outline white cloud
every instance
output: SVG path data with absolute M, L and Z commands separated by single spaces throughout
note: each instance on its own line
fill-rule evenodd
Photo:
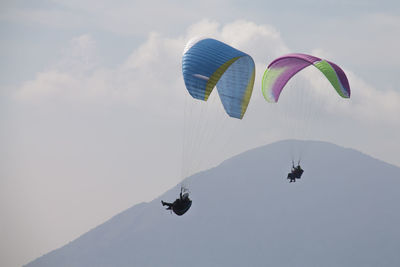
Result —
M 274 27 L 270 25 L 258 25 L 252 22 L 241 20 L 239 20 L 224 26 L 221 32 L 221 38 L 235 47 L 238 47 L 244 50 L 249 51 L 256 61 L 259 60 L 268 60 L 268 58 L 275 57 L 289 52 L 289 50 L 283 41 L 278 30 Z
M 188 28 L 185 34 L 174 38 L 166 37 L 158 33 L 150 33 L 146 41 L 132 52 L 126 60 L 113 69 L 102 68 L 99 57 L 96 53 L 96 42 L 88 35 L 78 36 L 72 40 L 59 63 L 52 69 L 39 73 L 34 80 L 25 82 L 16 92 L 17 99 L 42 105 L 52 102 L 57 103 L 74 103 L 85 105 L 92 104 L 104 106 L 132 106 L 139 112 L 153 115 L 159 118 L 163 118 L 178 124 L 182 121 L 182 112 L 186 98 L 190 98 L 187 93 L 181 75 L 181 56 L 186 42 L 194 36 L 210 36 L 225 42 L 253 56 L 256 62 L 257 74 L 252 98 L 246 116 L 250 135 L 261 136 L 250 129 L 257 129 L 259 123 L 264 120 L 267 113 L 270 124 L 277 123 L 279 127 L 262 129 L 269 138 L 279 139 L 278 136 L 290 138 L 290 124 L 301 119 L 301 111 L 322 116 L 341 116 L 340 120 L 349 122 L 358 121 L 366 125 L 373 123 L 391 128 L 392 132 L 400 131 L 398 116 L 400 112 L 400 94 L 392 90 L 385 90 L 375 88 L 364 81 L 354 73 L 346 69 L 352 91 L 352 97 L 348 100 L 340 98 L 324 76 L 316 68 L 307 68 L 289 82 L 287 87 L 302 87 L 285 89 L 277 109 L 270 109 L 269 104 L 265 102 L 260 91 L 260 80 L 267 64 L 276 57 L 290 51 L 277 30 L 272 25 L 258 25 L 252 22 L 241 20 L 223 25 L 211 20 L 203 20 Z M 296 106 L 285 111 L 286 116 L 281 114 L 285 106 L 292 106 L 299 97 L 303 98 L 303 106 Z M 312 52 L 329 59 L 334 56 L 321 49 L 315 48 Z M 314 115 L 307 119 L 308 129 L 318 125 L 319 121 L 313 120 Z M 208 108 L 221 111 L 220 102 L 216 101 Z M 254 139 L 251 144 L 255 146 L 266 141 L 259 139 Z M 319 138 L 311 134 L 306 138 Z M 290 121 L 285 126 L 282 121 Z M 297 93 L 304 90 L 302 96 Z
M 41 98 L 58 95 L 62 97 L 69 96 L 69 99 L 75 99 L 92 101 L 96 99 L 102 102 L 123 101 L 139 107 L 149 109 L 170 103 L 174 106 L 181 101 L 185 90 L 181 76 L 181 57 L 186 41 L 195 36 L 210 36 L 232 44 L 250 54 L 254 53 L 263 55 L 263 58 L 270 58 L 287 49 L 280 38 L 277 30 L 268 25 L 257 25 L 251 22 L 239 21 L 222 26 L 214 21 L 204 20 L 191 26 L 185 35 L 174 38 L 168 38 L 156 33 L 150 33 L 146 42 L 133 51 L 127 60 L 114 69 L 105 69 L 98 65 L 99 60 L 95 53 L 96 45 L 93 39 L 88 35 L 78 36 L 71 41 L 59 63 L 52 69 L 39 73 L 35 80 L 25 82 L 16 95 L 25 99 L 29 97 L 37 101 Z M 94 98 L 88 100 L 88 96 Z
M 252 22 L 241 20 L 221 26 L 217 21 L 203 20 L 190 27 L 185 35 L 174 38 L 165 37 L 157 33 L 150 33 L 146 42 L 133 51 L 131 55 L 115 69 L 104 69 L 99 66 L 95 41 L 88 35 L 83 35 L 73 39 L 60 62 L 55 68 L 38 74 L 35 80 L 25 82 L 18 92 L 18 97 L 36 99 L 51 97 L 67 97 L 73 100 L 99 101 L 103 102 L 120 101 L 145 109 L 152 110 L 163 105 L 174 107 L 182 103 L 184 87 L 181 75 L 181 55 L 186 42 L 194 36 L 210 36 L 226 42 L 248 53 L 254 57 L 258 70 L 255 91 L 258 91 L 259 80 L 266 65 L 274 58 L 290 51 L 280 36 L 279 32 L 272 25 L 258 25 Z M 352 90 L 351 106 L 345 102 L 329 101 L 332 97 L 321 97 L 331 112 L 342 112 L 357 119 L 396 122 L 397 118 L 396 114 L 400 114 L 400 96 L 396 91 L 373 88 L 351 71 L 346 70 Z M 329 87 L 329 83 L 315 70 L 304 75 L 315 88 Z M 315 49 L 311 52 L 329 59 L 330 54 L 320 49 Z M 327 94 L 328 92 L 321 90 L 317 90 L 318 94 Z
M 313 94 L 310 94 L 315 100 L 323 103 L 324 110 L 334 114 L 340 113 L 347 117 L 371 123 L 374 122 L 378 124 L 382 123 L 392 125 L 400 128 L 398 116 L 400 113 L 400 93 L 394 90 L 382 88 L 378 89 L 373 87 L 353 72 L 349 70 L 344 69 L 350 84 L 351 91 L 351 95 L 350 99 L 343 99 L 339 97 L 327 79 L 315 68 L 307 68 L 300 75 L 312 85 Z M 329 55 L 322 50 L 313 50 L 313 54 L 329 60 Z
M 383 88 L 379 90 L 371 86 L 364 81 L 352 72 L 347 71 L 352 87 L 352 105 L 347 106 L 348 113 L 354 113 L 355 116 L 366 121 L 386 122 L 395 126 L 400 127 L 400 122 L 399 118 L 400 112 L 400 93 L 393 90 L 384 90 Z
M 68 73 L 64 73 L 53 70 L 44 72 L 37 74 L 36 79 L 32 81 L 25 82 L 22 86 L 17 93 L 17 97 L 26 100 L 30 100 L 37 101 L 39 100 L 44 101 L 48 100 L 48 97 L 55 96 L 59 94 L 65 95 L 65 92 L 69 92 L 72 88 L 76 88 L 80 87 L 80 82 Z
M 72 103 L 85 106 L 96 105 L 112 107 L 119 106 L 133 106 L 138 112 L 173 122 L 179 125 L 182 121 L 182 111 L 185 105 L 185 98 L 191 100 L 186 91 L 181 75 L 181 55 L 187 41 L 196 36 L 210 36 L 225 42 L 253 56 L 256 62 L 257 74 L 252 98 L 245 117 L 247 128 L 244 132 L 246 142 L 239 142 L 236 148 L 232 145 L 230 154 L 238 153 L 250 146 L 256 146 L 266 142 L 283 138 L 303 138 L 318 139 L 322 121 L 338 119 L 342 123 L 348 123 L 354 127 L 361 125 L 368 128 L 371 133 L 376 130 L 376 125 L 381 125 L 393 132 L 400 132 L 398 117 L 400 113 L 400 94 L 392 90 L 385 90 L 375 88 L 364 81 L 354 73 L 346 69 L 352 91 L 352 97 L 346 100 L 339 97 L 326 78 L 315 68 L 308 68 L 297 75 L 289 82 L 277 107 L 271 106 L 262 97 L 260 80 L 268 63 L 276 57 L 290 51 L 277 30 L 272 25 L 260 25 L 242 20 L 223 25 L 211 20 L 203 20 L 188 28 L 185 34 L 172 39 L 155 32 L 149 34 L 147 40 L 130 54 L 126 60 L 113 69 L 102 68 L 99 57 L 96 53 L 96 43 L 88 34 L 74 38 L 66 50 L 65 55 L 53 69 L 39 73 L 34 80 L 25 82 L 16 93 L 17 99 L 42 105 L 49 103 Z M 303 125 L 305 135 L 291 135 L 292 124 L 297 124 L 302 120 L 307 120 Z M 210 102 L 207 109 L 215 110 L 218 114 L 223 112 L 219 101 Z M 334 55 L 317 48 L 311 51 L 330 60 Z M 375 153 L 379 150 L 379 146 L 365 148 L 366 152 Z M 334 134 L 324 134 L 328 141 L 337 142 Z M 336 130 L 341 127 L 330 124 L 325 126 Z M 360 129 L 348 130 L 356 135 Z M 301 128 L 298 124 L 296 132 L 302 133 Z M 357 148 L 362 149 L 363 144 L 359 144 Z M 298 97 L 303 99 L 299 104 Z M 180 129 L 175 135 L 181 134 Z

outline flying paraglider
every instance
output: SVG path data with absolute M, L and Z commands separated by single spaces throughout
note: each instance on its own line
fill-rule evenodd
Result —
M 309 66 L 312 65 L 321 71 L 331 84 L 339 95 L 343 98 L 350 98 L 351 93 L 349 83 L 345 73 L 339 66 L 332 62 L 310 55 L 297 53 L 293 53 L 277 58 L 270 63 L 264 73 L 262 80 L 262 92 L 265 99 L 269 102 L 277 103 L 281 93 L 288 81 L 300 71 Z M 298 179 L 300 179 L 304 171 L 300 166 L 300 159 L 297 168 L 292 161 L 292 169 L 286 178 L 291 180 L 288 182 L 294 182 Z
M 185 85 L 189 93 L 193 98 L 206 101 L 215 86 L 216 86 L 222 103 L 227 114 L 231 117 L 242 119 L 248 106 L 253 88 L 255 76 L 255 65 L 253 59 L 248 55 L 226 44 L 214 39 L 207 38 L 198 40 L 194 39 L 188 42 L 183 54 L 182 63 L 182 71 Z
M 253 88 L 255 76 L 255 65 L 253 60 L 249 55 L 215 39 L 208 38 L 198 39 L 189 40 L 184 50 L 182 60 L 182 73 L 186 89 L 190 96 L 197 100 L 203 101 L 207 101 L 214 88 L 216 88 L 224 109 L 228 116 L 224 116 L 223 120 L 234 118 L 242 119 L 245 113 L 250 100 Z M 182 179 L 188 176 L 193 169 L 189 168 L 197 168 L 205 158 L 210 158 L 201 153 L 215 138 L 218 132 L 217 127 L 209 127 L 212 123 L 212 119 L 216 120 L 216 125 L 222 125 L 222 121 L 217 120 L 219 115 L 211 112 L 205 117 L 202 109 L 199 117 L 195 117 L 196 113 L 192 109 L 195 103 L 189 103 L 188 110 L 184 110 L 184 123 L 182 169 Z M 180 196 L 176 201 L 172 203 L 162 202 L 162 204 L 179 216 L 184 214 L 191 206 L 192 202 L 189 198 L 188 194 L 181 191 Z M 203 107 L 211 105 L 199 105 Z
M 278 58 L 271 62 L 264 73 L 262 80 L 262 91 L 265 99 L 269 102 L 277 102 L 282 91 L 288 81 L 297 73 L 308 66 L 313 65 L 321 71 L 329 81 L 340 96 L 344 98 L 349 98 L 351 93 L 348 80 L 343 70 L 338 66 L 332 62 L 309 55 L 297 53 L 289 54 Z

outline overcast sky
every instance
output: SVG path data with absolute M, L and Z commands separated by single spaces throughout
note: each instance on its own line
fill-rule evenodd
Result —
M 283 123 L 282 109 L 263 101 L 260 81 L 266 65 L 276 57 L 289 52 L 310 53 L 335 62 L 347 72 L 352 91 L 352 99 L 341 101 L 318 70 L 307 70 L 287 86 L 291 89 L 302 83 L 309 90 L 307 104 L 318 117 L 308 120 L 307 138 L 322 140 L 357 149 L 387 162 L 400 166 L 400 74 L 400 7 L 397 1 L 251 1 L 129 1 L 74 1 L 49 0 L 45 1 L 2 1 L 0 5 L 0 128 L 0 266 L 19 266 L 70 241 L 119 212 L 139 202 L 151 200 L 180 181 L 182 169 L 182 146 L 185 103 L 192 103 L 185 90 L 181 74 L 181 57 L 186 41 L 195 36 L 209 36 L 223 41 L 251 55 L 256 62 L 257 74 L 253 95 L 244 119 L 225 128 L 236 131 L 229 141 L 228 149 L 217 151 L 203 167 L 212 166 L 231 155 L 284 138 L 294 138 L 289 123 Z M 296 112 L 285 112 L 285 120 L 298 119 Z M 289 104 L 298 95 L 286 93 L 286 100 Z

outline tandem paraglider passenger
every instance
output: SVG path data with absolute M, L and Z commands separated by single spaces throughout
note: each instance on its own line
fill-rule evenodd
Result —
M 176 215 L 180 216 L 184 214 L 190 209 L 192 202 L 192 201 L 189 197 L 189 193 L 184 191 L 188 191 L 182 187 L 181 190 L 180 194 L 180 198 L 176 199 L 173 203 L 170 203 L 162 201 L 161 202 L 163 206 L 167 206 L 166 210 L 172 210 Z
M 287 179 L 290 179 L 289 183 L 297 181 L 296 180 L 296 179 L 300 179 L 304 171 L 299 164 L 299 163 L 295 168 L 294 163 L 292 163 L 292 168 L 291 173 L 288 173 Z

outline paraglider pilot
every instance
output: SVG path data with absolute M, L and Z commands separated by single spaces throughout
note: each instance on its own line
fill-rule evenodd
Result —
M 167 206 L 166 210 L 172 210 L 176 215 L 180 216 L 184 214 L 190 209 L 192 202 L 192 201 L 189 197 L 189 192 L 183 192 L 187 190 L 186 189 L 182 187 L 181 188 L 180 197 L 177 199 L 172 203 L 165 202 L 161 200 L 161 202 L 163 206 Z
M 290 179 L 289 183 L 297 181 L 296 180 L 296 179 L 300 179 L 304 171 L 301 167 L 300 168 L 299 162 L 295 168 L 293 161 L 292 163 L 292 168 L 291 173 L 288 174 L 287 179 Z

